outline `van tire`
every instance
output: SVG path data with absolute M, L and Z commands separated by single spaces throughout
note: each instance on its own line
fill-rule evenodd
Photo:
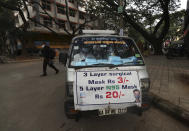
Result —
M 74 101 L 72 100 L 66 100 L 64 103 L 64 110 L 65 114 L 68 119 L 77 119 L 77 117 L 78 113 L 74 113 L 70 111 L 71 109 L 74 110 Z

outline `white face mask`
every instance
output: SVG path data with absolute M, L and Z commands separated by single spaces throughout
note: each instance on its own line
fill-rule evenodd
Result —
M 40 47 L 44 48 L 46 46 L 44 44 Z

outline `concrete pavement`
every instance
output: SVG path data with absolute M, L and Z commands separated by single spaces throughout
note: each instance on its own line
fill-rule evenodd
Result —
M 169 60 L 164 56 L 151 56 L 145 58 L 149 75 L 150 75 L 151 83 L 151 87 L 150 92 L 156 97 L 155 104 L 159 103 L 158 107 L 165 110 L 170 110 L 169 112 L 177 117 L 179 117 L 185 121 L 189 121 L 189 70 L 189 60 L 186 58 L 176 58 Z
M 106 130 L 117 131 L 170 131 L 188 131 L 189 128 L 178 121 L 174 119 L 168 115 L 152 107 L 149 111 L 145 112 L 142 117 L 137 116 L 132 114 L 126 114 L 118 116 L 102 117 L 86 116 L 82 118 L 78 123 L 73 120 L 67 119 L 64 114 L 64 103 L 63 105 L 65 90 L 65 70 L 63 66 L 57 63 L 56 64 L 60 70 L 60 74 L 55 75 L 55 71 L 48 68 L 48 77 L 40 77 L 42 70 L 42 62 L 36 61 L 34 62 L 20 63 L 8 64 L 4 64 L 0 65 L 0 127 L 0 131 L 66 131 L 102 131 Z
M 155 100 L 156 102 L 161 100 L 162 102 L 162 103 L 166 103 L 169 102 L 170 106 L 174 106 L 175 109 L 180 112 L 184 112 L 184 119 L 188 120 L 189 122 L 189 95 L 188 97 L 189 89 L 189 60 L 186 58 L 177 58 L 169 60 L 164 56 L 150 56 L 145 58 L 149 75 L 150 75 L 151 83 L 151 87 L 150 91 L 153 98 L 156 97 Z M 18 63 L 27 62 L 42 61 L 42 58 L 23 59 L 22 57 L 15 60 L 9 60 L 8 63 Z M 180 116 L 183 117 L 183 113 L 181 113 Z M 175 114 L 177 114 L 178 115 L 176 111 Z M 166 100 L 164 101 L 163 102 L 162 100 Z

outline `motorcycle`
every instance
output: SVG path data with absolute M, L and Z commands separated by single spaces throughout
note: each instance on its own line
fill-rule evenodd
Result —
M 170 44 L 167 48 L 166 58 L 167 57 L 169 59 L 173 58 L 174 57 L 181 57 L 185 56 L 186 52 L 184 44 L 184 41 L 182 40 L 178 40 L 180 41 L 176 41 L 170 42 Z

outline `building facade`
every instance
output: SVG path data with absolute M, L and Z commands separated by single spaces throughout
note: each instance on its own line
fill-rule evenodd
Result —
M 23 11 L 26 19 L 28 20 L 29 24 L 29 26 L 28 31 L 32 33 L 31 34 L 27 36 L 28 48 L 35 46 L 39 48 L 41 44 L 45 42 L 49 44 L 52 48 L 67 48 L 69 47 L 69 43 L 72 37 L 65 31 L 65 29 L 72 34 L 73 32 L 73 28 L 75 29 L 79 28 L 81 24 L 83 24 L 87 19 L 89 22 L 92 16 L 85 13 L 84 9 L 80 7 L 79 6 L 77 0 L 67 0 L 68 8 L 66 8 L 66 4 L 65 0 L 30 0 L 34 2 L 28 3 L 28 10 L 31 18 L 38 22 L 32 22 L 34 21 L 32 21 L 27 19 L 27 12 L 26 10 Z M 88 23 L 83 27 L 80 29 L 99 29 L 99 22 L 97 19 L 96 21 L 92 21 Z M 23 22 L 19 14 L 14 13 L 17 18 L 16 27 L 22 26 Z M 47 27 L 51 29 L 57 33 L 58 35 L 53 34 L 50 30 L 45 27 Z M 69 22 L 67 18 L 67 17 L 66 12 L 68 12 Z M 39 22 L 40 23 L 44 25 L 45 26 L 43 26 L 37 23 Z M 79 29 L 76 33 L 76 35 L 79 31 Z

